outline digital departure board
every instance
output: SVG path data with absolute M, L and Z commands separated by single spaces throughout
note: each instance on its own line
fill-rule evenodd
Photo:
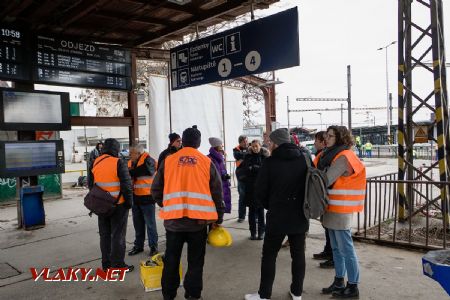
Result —
M 0 79 L 9 80 L 31 80 L 31 71 L 29 63 L 29 45 L 26 34 L 22 30 L 6 25 L 0 24 Z
M 37 175 L 57 173 L 64 173 L 65 169 L 64 159 L 63 140 L 56 140 L 52 141 L 0 141 L 0 177 L 36 176 Z
M 33 71 L 35 81 L 43 83 L 78 86 L 83 87 L 101 88 L 127 90 L 131 90 L 131 58 L 130 51 L 124 49 L 92 43 L 38 36 L 36 44 L 35 62 L 36 66 Z
M 63 70 L 51 68 L 38 67 L 36 70 L 36 81 L 43 83 L 52 84 L 69 85 L 81 87 L 104 88 L 113 89 L 130 90 L 131 80 L 130 78 L 119 76 L 113 76 L 97 73 L 78 72 L 69 70 Z
M 59 92 L 37 91 L 32 92 L 28 91 L 5 88 L 0 89 L 0 130 L 71 130 L 70 115 L 70 104 L 69 93 Z

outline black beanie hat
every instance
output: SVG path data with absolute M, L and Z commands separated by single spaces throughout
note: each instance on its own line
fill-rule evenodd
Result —
M 118 155 L 120 151 L 120 144 L 116 139 L 112 138 L 106 138 L 104 142 L 104 146 L 102 149 L 102 153 L 104 154 L 108 154 L 114 157 L 118 157 Z
M 176 140 L 180 138 L 180 135 L 174 132 L 172 133 L 170 133 L 168 137 L 169 137 L 170 144 L 171 144 L 176 141 Z
M 188 147 L 199 148 L 199 147 L 201 143 L 201 132 L 198 130 L 196 125 L 195 125 L 191 127 L 193 128 L 188 128 L 183 131 L 182 138 L 182 142 L 183 146 Z

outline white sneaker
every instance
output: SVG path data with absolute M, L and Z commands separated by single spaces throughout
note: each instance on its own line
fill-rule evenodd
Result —
M 271 300 L 266 298 L 261 298 L 259 295 L 259 293 L 256 293 L 252 294 L 246 294 L 245 296 L 245 300 Z
M 302 298 L 302 296 L 296 296 L 290 291 L 289 290 L 290 297 L 291 295 L 292 300 L 301 300 Z

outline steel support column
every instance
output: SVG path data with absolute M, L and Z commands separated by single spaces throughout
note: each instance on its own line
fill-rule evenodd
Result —
M 448 165 L 449 161 L 448 148 L 450 146 L 449 137 L 448 108 L 446 86 L 444 39 L 442 9 L 442 0 L 415 1 L 411 0 L 398 0 L 398 7 L 398 180 L 428 180 L 427 172 L 432 172 L 434 166 L 439 165 L 440 181 L 449 181 Z M 438 143 L 438 161 L 424 172 L 414 165 L 413 156 L 414 137 L 415 115 L 427 109 L 436 114 L 436 119 L 433 125 L 436 126 L 437 136 L 434 140 Z M 412 184 L 398 183 L 398 219 L 403 220 L 414 215 L 414 201 L 415 192 Z M 418 69 L 428 71 L 433 75 L 434 88 L 428 95 L 422 96 L 413 86 L 413 76 L 417 73 Z M 428 10 L 430 14 L 430 23 L 422 26 L 413 20 L 411 16 L 416 14 L 416 9 Z M 448 221 L 448 191 L 446 185 L 441 190 L 440 198 L 443 214 Z M 433 60 L 433 69 L 427 66 L 426 60 L 430 58 L 430 53 Z M 412 28 L 416 31 L 414 35 L 413 40 Z M 414 179 L 414 173 L 419 174 Z M 413 101 L 418 104 L 413 106 Z M 431 102 L 434 97 L 434 104 Z
M 266 133 L 268 133 L 269 134 L 272 130 L 272 123 L 276 121 L 276 115 L 275 94 L 275 86 L 273 85 L 268 85 L 270 86 L 260 87 L 263 93 L 265 102 L 265 111 L 266 129 Z
M 437 129 L 438 154 L 440 181 L 448 181 L 450 173 L 448 168 L 449 166 L 449 149 L 450 145 L 449 134 L 449 122 L 448 111 L 447 92 L 444 39 L 443 8 L 442 0 L 433 0 L 431 3 L 431 30 L 433 42 L 432 47 L 433 67 L 434 89 L 434 95 L 436 107 L 435 115 L 436 115 L 435 121 Z M 447 186 L 443 185 L 441 189 L 441 198 L 442 212 L 447 224 L 449 223 L 448 202 L 450 198 L 448 194 Z
M 139 138 L 138 113 L 137 96 L 135 90 L 137 84 L 136 73 L 137 75 L 136 64 L 136 54 L 132 52 L 131 57 L 131 70 L 132 90 L 128 94 L 128 108 L 132 122 L 131 126 L 129 128 L 129 144 L 131 145 L 139 142 Z
M 266 133 L 269 134 L 272 130 L 272 122 L 276 121 L 275 84 L 268 84 L 266 79 L 261 78 L 253 75 L 238 78 L 234 79 L 244 83 L 253 85 L 258 87 L 262 90 L 264 98 L 265 110 L 266 129 Z

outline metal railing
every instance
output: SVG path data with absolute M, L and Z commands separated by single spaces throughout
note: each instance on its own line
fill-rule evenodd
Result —
M 373 145 L 371 152 L 371 158 L 397 158 L 398 154 L 398 145 Z M 425 144 L 423 145 L 415 145 L 413 148 L 413 154 L 416 159 L 436 160 L 437 155 L 436 150 L 431 144 Z M 361 149 L 361 157 L 367 157 L 368 155 L 367 151 Z M 355 153 L 359 153 L 357 149 L 355 149 Z
M 365 203 L 363 212 L 357 214 L 357 230 L 354 235 L 354 239 L 374 241 L 378 243 L 396 246 L 405 246 L 409 248 L 424 249 L 443 249 L 450 248 L 450 233 L 446 214 L 448 205 L 447 201 L 440 201 L 441 188 L 450 188 L 450 182 L 410 180 L 397 180 L 397 172 L 385 175 L 368 178 L 367 181 Z M 398 184 L 410 185 L 412 193 L 407 202 L 408 217 L 404 220 L 398 220 Z
M 231 187 L 237 187 L 237 179 L 235 175 L 236 166 L 236 162 L 234 160 L 232 161 L 226 161 L 226 168 L 228 173 L 231 177 Z
M 84 173 L 88 174 L 87 173 L 87 170 L 85 169 L 80 169 L 78 170 L 65 170 L 65 173 L 80 173 L 80 176 L 85 176 Z

